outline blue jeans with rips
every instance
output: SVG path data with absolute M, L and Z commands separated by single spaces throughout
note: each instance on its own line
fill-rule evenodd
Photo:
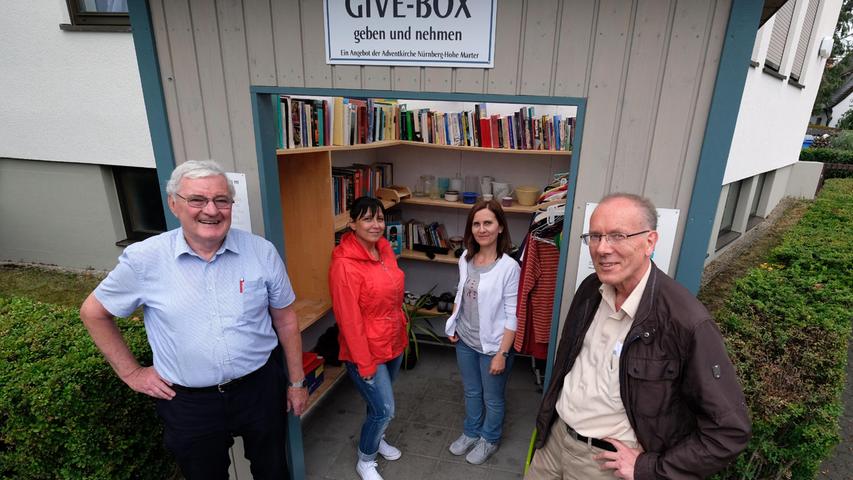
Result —
M 477 352 L 460 340 L 456 344 L 456 352 L 457 360 L 463 382 L 466 415 L 464 422 L 464 434 L 470 438 L 483 438 L 490 443 L 496 443 L 500 441 L 505 413 L 505 387 L 514 359 L 514 354 L 511 349 L 504 371 L 498 375 L 492 375 L 489 371 L 493 356 Z
M 374 378 L 369 381 L 363 380 L 356 365 L 350 362 L 344 362 L 349 376 L 352 380 L 367 405 L 367 414 L 361 430 L 358 456 L 361 461 L 372 461 L 376 458 L 381 440 L 387 427 L 395 414 L 395 403 L 393 394 L 392 385 L 399 372 L 403 357 L 401 355 L 381 365 L 378 365 Z

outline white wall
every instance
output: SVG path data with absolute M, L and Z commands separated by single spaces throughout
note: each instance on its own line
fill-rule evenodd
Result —
M 800 81 L 806 87 L 801 89 L 763 72 L 762 69 L 774 21 L 770 20 L 761 28 L 757 39 L 758 47 L 753 59 L 762 64 L 749 70 L 723 183 L 726 184 L 789 165 L 797 161 L 819 84 L 822 76 L 825 60 L 817 56 L 818 45 L 823 37 L 831 37 L 836 24 L 842 0 L 825 0 L 820 5 Z M 797 7 L 781 69 L 782 73 L 786 75 L 790 72 L 800 33 L 806 2 L 800 2 Z
M 131 33 L 95 32 L 72 32 L 60 30 L 59 23 L 70 23 L 65 0 L 40 1 L 3 2 L 3 13 L 0 17 L 0 157 L 128 166 L 151 167 L 155 165 Z
M 828 126 L 836 127 L 839 120 L 849 109 L 853 108 L 853 93 L 851 93 L 832 108 L 831 119 Z

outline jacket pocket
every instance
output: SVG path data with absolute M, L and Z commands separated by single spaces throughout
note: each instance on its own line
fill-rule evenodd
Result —
M 670 409 L 675 393 L 675 385 L 680 373 L 680 367 L 677 360 L 669 359 L 660 360 L 642 359 L 629 359 L 628 373 L 633 389 L 632 396 L 634 400 L 633 405 L 636 413 L 648 417 L 652 417 Z
M 370 319 L 366 326 L 366 334 L 370 352 L 375 360 L 383 361 L 391 358 L 395 337 L 396 327 L 394 319 L 383 317 L 379 318 L 374 318 Z

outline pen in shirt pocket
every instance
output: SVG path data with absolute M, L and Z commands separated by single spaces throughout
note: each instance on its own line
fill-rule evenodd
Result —
M 242 278 L 240 278 L 239 285 L 239 292 L 242 294 L 244 291 L 244 279 Z

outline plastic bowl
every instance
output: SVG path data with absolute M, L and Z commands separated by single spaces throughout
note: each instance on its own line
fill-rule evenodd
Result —
M 540 195 L 540 188 L 533 186 L 520 186 L 515 189 L 516 198 L 519 204 L 525 206 L 531 206 L 536 204 L 538 199 Z

